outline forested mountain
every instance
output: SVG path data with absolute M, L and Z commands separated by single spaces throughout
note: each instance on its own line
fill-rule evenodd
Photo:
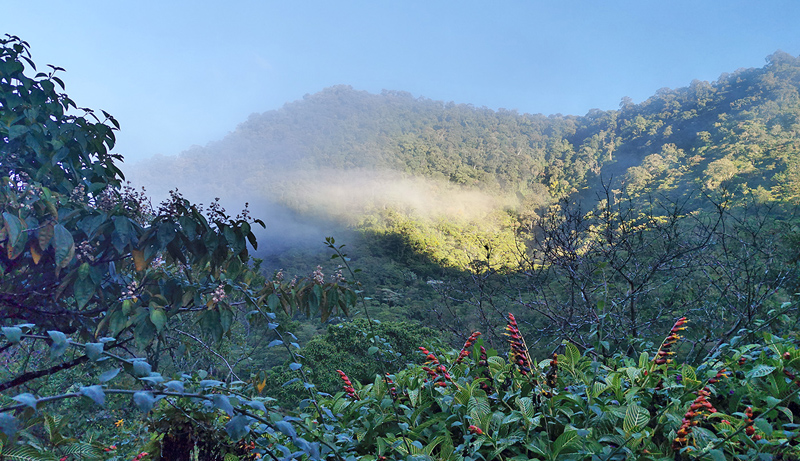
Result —
M 592 110 L 584 116 L 534 115 L 417 98 L 407 93 L 390 91 L 375 95 L 346 86 L 332 87 L 276 110 L 253 115 L 221 141 L 190 149 L 176 158 L 157 158 L 136 174 L 155 179 L 201 176 L 212 189 L 271 176 L 277 171 L 388 169 L 493 191 L 541 194 L 543 184 L 552 197 L 559 197 L 586 186 L 587 180 L 604 172 L 625 173 L 626 184 L 632 188 L 665 187 L 681 178 L 702 179 L 712 188 L 734 177 L 755 187 L 760 185 L 780 199 L 795 199 L 798 193 L 794 170 L 798 128 L 800 60 L 780 51 L 767 59 L 767 65 L 760 69 L 741 69 L 714 82 L 694 81 L 686 88 L 658 90 L 655 95 L 638 105 L 623 97 L 620 109 L 609 111 Z
M 563 197 L 594 204 L 604 183 L 617 194 L 671 197 L 734 191 L 762 202 L 776 201 L 795 203 L 800 197 L 800 140 L 800 59 L 777 51 L 761 69 L 740 69 L 713 82 L 693 81 L 688 87 L 661 90 L 639 105 L 624 97 L 618 110 L 593 110 L 584 116 L 523 114 L 418 98 L 403 92 L 385 91 L 379 96 L 345 86 L 331 87 L 275 110 L 253 115 L 223 139 L 203 147 L 195 146 L 176 157 L 159 157 L 133 167 L 129 176 L 160 198 L 173 186 L 199 202 L 222 196 L 223 202 L 238 206 L 247 201 L 256 216 L 268 222 L 267 247 L 282 250 L 335 233 L 341 235 L 340 223 L 383 238 L 378 246 L 403 260 L 409 251 L 446 266 L 465 267 L 490 242 L 500 256 L 513 247 L 514 222 L 537 215 Z

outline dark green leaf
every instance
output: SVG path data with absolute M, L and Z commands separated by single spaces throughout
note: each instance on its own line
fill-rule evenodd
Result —
M 23 332 L 21 328 L 17 327 L 2 327 L 2 332 L 4 336 L 8 339 L 8 341 L 15 344 L 20 342 L 22 337 Z
M 59 331 L 52 330 L 47 332 L 52 340 L 50 351 L 51 358 L 55 358 L 59 357 L 64 354 L 68 346 L 68 340 L 65 334 Z
M 0 413 L 0 432 L 4 433 L 9 439 L 18 431 L 20 427 L 20 423 L 15 417 L 8 413 Z
M 22 393 L 11 398 L 18 402 L 26 405 L 35 410 L 37 403 L 37 398 L 33 395 L 29 393 Z
M 134 405 L 143 413 L 148 413 L 153 407 L 156 400 L 150 392 L 141 391 L 134 393 L 133 398 Z
M 102 356 L 103 348 L 103 343 L 85 343 L 85 350 L 86 354 L 91 361 L 96 361 Z
M 101 374 L 98 379 L 100 383 L 104 383 L 109 381 L 118 375 L 121 370 L 121 368 L 116 368 L 107 371 Z
M 62 224 L 56 224 L 53 230 L 54 234 L 53 239 L 55 251 L 55 262 L 57 267 L 64 268 L 70 263 L 74 256 L 74 243 L 72 235 Z
M 212 402 L 216 408 L 221 410 L 225 412 L 228 416 L 233 417 L 234 415 L 234 410 L 232 406 L 228 397 L 224 395 L 220 394 L 213 394 L 209 396 Z
M 94 385 L 80 388 L 80 393 L 94 401 L 97 405 L 104 406 L 105 396 L 102 386 L 98 385 Z
M 150 321 L 156 326 L 156 331 L 160 334 L 163 330 L 167 322 L 167 316 L 164 309 L 150 307 Z
M 235 441 L 239 440 L 249 433 L 250 429 L 249 425 L 253 418 L 243 415 L 236 415 L 225 425 L 225 429 L 231 439 Z
M 136 377 L 145 377 L 150 375 L 151 369 L 151 365 L 143 360 L 135 360 L 132 365 L 133 365 L 133 372 Z

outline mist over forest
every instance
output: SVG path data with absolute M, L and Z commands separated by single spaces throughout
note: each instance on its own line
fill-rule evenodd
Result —
M 323 237 L 375 224 L 388 209 L 423 220 L 452 219 L 466 224 L 484 222 L 494 212 L 535 215 L 562 198 L 594 203 L 603 181 L 611 183 L 613 189 L 639 195 L 654 192 L 674 198 L 697 191 L 712 191 L 723 185 L 741 184 L 746 192 L 766 199 L 795 200 L 800 190 L 794 173 L 796 148 L 798 59 L 780 51 L 767 58 L 768 65 L 759 69 L 740 69 L 713 82 L 693 80 L 688 86 L 675 89 L 663 88 L 638 105 L 623 96 L 619 110 L 593 110 L 584 116 L 528 114 L 436 101 L 393 90 L 372 94 L 343 85 L 327 88 L 276 110 L 250 116 L 225 138 L 204 146 L 195 146 L 174 157 L 159 156 L 130 166 L 127 175 L 136 185 L 144 185 L 155 200 L 166 197 L 169 189 L 177 188 L 189 198 L 206 204 L 218 196 L 231 213 L 249 203 L 252 214 L 268 223 L 261 251 L 280 251 L 293 246 L 318 245 Z

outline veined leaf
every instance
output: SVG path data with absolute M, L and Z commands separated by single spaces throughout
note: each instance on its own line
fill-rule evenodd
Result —
M 571 449 L 573 447 L 579 445 L 580 441 L 580 437 L 578 436 L 578 432 L 574 430 L 567 430 L 558 437 L 553 444 L 552 449 L 552 455 L 555 460 L 558 454 L 565 450 Z
M 571 343 L 567 343 L 565 346 L 565 359 L 566 357 L 565 364 L 569 367 L 573 369 L 578 362 L 581 356 L 580 352 L 575 345 Z
M 627 408 L 623 422 L 623 430 L 628 434 L 639 431 L 645 427 L 649 421 L 650 415 L 647 410 L 635 404 L 631 404 Z
M 771 366 L 762 364 L 756 366 L 748 372 L 747 372 L 746 376 L 749 380 L 749 378 L 754 378 L 763 377 L 768 375 L 775 371 L 776 367 Z
M 533 418 L 535 415 L 535 410 L 532 399 L 528 397 L 517 398 L 517 403 L 521 412 L 528 418 Z

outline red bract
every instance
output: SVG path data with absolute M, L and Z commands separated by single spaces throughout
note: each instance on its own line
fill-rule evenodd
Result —
M 465 343 L 460 352 L 458 357 L 455 362 L 456 364 L 461 363 L 461 361 L 469 355 L 469 350 L 477 339 L 481 334 L 481 333 L 477 331 L 472 333 Z
M 344 384 L 343 388 L 348 397 L 353 400 L 360 400 L 360 399 L 352 385 L 352 383 L 345 373 L 340 370 L 335 370 L 340 376 Z
M 524 340 L 518 328 L 514 315 L 511 313 L 508 314 L 508 321 L 505 334 L 508 338 L 511 347 L 510 362 L 516 364 L 521 374 L 526 375 L 530 372 L 530 361 L 528 357 L 527 348 L 525 347 Z

